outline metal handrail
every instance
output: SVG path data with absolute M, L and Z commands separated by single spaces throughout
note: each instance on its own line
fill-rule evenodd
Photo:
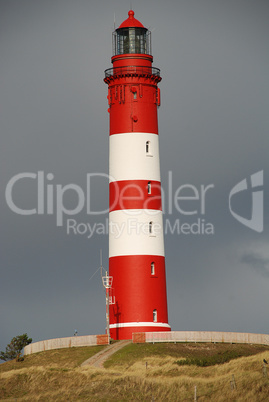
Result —
M 143 66 L 122 66 L 124 67 L 120 67 L 110 68 L 106 70 L 105 71 L 105 78 L 113 76 L 124 75 L 131 74 L 154 75 L 159 77 L 160 75 L 160 69 L 156 68 L 157 67 Z

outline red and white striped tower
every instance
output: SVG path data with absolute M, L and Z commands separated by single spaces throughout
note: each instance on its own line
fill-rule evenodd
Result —
M 108 98 L 110 117 L 110 137 L 109 172 L 110 176 L 109 193 L 109 275 L 113 277 L 113 285 L 110 309 L 110 333 L 112 339 L 131 339 L 133 332 L 162 331 L 171 331 L 168 322 L 164 252 L 161 193 L 157 108 L 160 104 L 160 91 L 157 85 L 161 80 L 159 69 L 152 67 L 151 42 L 151 33 L 134 16 L 134 12 L 130 10 L 127 18 L 113 34 L 113 54 L 112 58 L 113 68 L 106 70 L 104 80 L 108 85 Z

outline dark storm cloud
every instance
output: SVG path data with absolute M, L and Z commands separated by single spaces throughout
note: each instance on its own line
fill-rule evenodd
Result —
M 256 272 L 264 277 L 265 277 L 269 278 L 269 259 L 255 253 L 251 254 L 252 253 L 247 254 L 247 253 L 242 256 L 241 261 L 241 262 L 246 264 L 253 268 L 255 272 Z

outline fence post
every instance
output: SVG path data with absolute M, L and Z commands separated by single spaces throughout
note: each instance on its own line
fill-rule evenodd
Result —
M 236 385 L 234 375 L 233 373 L 232 377 L 233 389 L 236 389 Z
M 197 400 L 197 387 L 195 384 L 194 389 L 194 401 L 196 402 Z

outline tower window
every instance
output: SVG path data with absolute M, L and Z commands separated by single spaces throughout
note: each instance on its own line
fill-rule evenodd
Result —
M 151 220 L 149 223 L 149 236 L 152 237 L 156 237 L 156 233 L 154 231 L 154 224 Z
M 146 156 L 153 156 L 152 154 L 151 145 L 150 141 L 146 141 Z
M 147 186 L 148 194 L 151 194 L 151 182 L 149 181 Z
M 153 311 L 153 322 L 157 322 L 157 311 L 155 308 Z
M 155 264 L 153 261 L 151 264 L 151 275 L 155 275 Z

